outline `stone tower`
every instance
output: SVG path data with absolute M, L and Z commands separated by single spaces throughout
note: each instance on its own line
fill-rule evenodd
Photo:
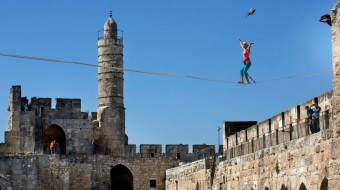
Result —
M 333 8 L 331 13 L 332 21 L 332 49 L 333 61 L 332 59 L 333 65 L 333 112 L 334 116 L 333 129 L 333 136 L 335 137 L 339 137 L 340 135 L 340 77 L 340 48 L 339 50 L 340 42 L 340 27 L 339 29 L 340 21 L 340 2 L 336 2 Z
M 99 142 L 102 147 L 105 147 L 105 152 L 110 152 L 111 154 L 115 152 L 122 152 L 127 144 L 127 137 L 125 133 L 125 111 L 123 99 L 123 87 L 124 81 L 123 74 L 123 39 L 117 36 L 117 25 L 110 12 L 110 16 L 104 25 L 104 36 L 98 40 L 98 104 L 97 117 L 99 130 L 99 134 L 94 138 Z

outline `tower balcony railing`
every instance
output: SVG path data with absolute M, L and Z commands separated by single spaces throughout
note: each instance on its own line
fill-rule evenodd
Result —
M 117 30 L 117 39 L 118 43 L 123 41 L 123 30 Z M 98 40 L 104 39 L 104 29 L 100 30 L 98 30 L 97 33 Z

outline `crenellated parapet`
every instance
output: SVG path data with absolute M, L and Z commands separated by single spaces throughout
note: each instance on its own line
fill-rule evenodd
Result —
M 223 142 L 224 156 L 228 159 L 247 154 L 256 152 L 257 151 L 284 143 L 307 136 L 312 135 L 310 128 L 310 121 L 307 117 L 305 107 L 310 105 L 316 103 L 321 107 L 320 118 L 320 130 L 323 131 L 332 128 L 333 119 L 332 117 L 333 113 L 332 100 L 333 91 L 329 91 L 319 96 L 306 101 L 283 112 L 277 114 L 265 120 L 248 127 L 246 126 L 255 122 L 223 122 Z M 230 132 L 230 127 L 235 130 L 239 129 L 239 131 Z M 230 135 L 224 135 L 226 134 L 232 134 Z
M 224 150 L 223 154 L 215 157 L 204 157 L 204 159 L 190 160 L 175 168 L 168 169 L 166 175 L 166 189 L 192 189 L 196 188 L 217 189 L 300 189 L 305 186 L 309 189 L 338 189 L 339 185 L 339 176 L 336 172 L 339 168 L 339 138 L 334 138 L 332 134 L 333 126 L 333 108 L 332 104 L 333 92 L 329 91 L 290 108 L 258 123 L 254 121 L 244 122 L 223 122 L 223 146 Z M 321 132 L 311 134 L 309 126 L 309 121 L 306 114 L 305 106 L 309 105 L 316 103 L 321 107 L 320 120 L 320 124 Z
M 117 158 L 166 158 L 170 160 L 186 161 L 189 160 L 198 160 L 197 151 L 200 149 L 202 153 L 202 158 L 205 156 L 211 156 L 215 154 L 214 145 L 193 145 L 193 153 L 189 153 L 189 146 L 186 144 L 169 144 L 164 147 L 160 144 L 142 144 L 137 148 L 135 144 L 127 144 L 127 139 L 124 147 L 110 148 L 100 139 L 95 139 L 94 136 L 101 136 L 98 134 L 102 132 L 97 124 L 97 112 L 92 112 L 90 117 L 88 112 L 81 112 L 81 99 L 55 98 L 56 105 L 52 108 L 52 98 L 47 98 L 33 97 L 29 99 L 21 94 L 21 86 L 13 86 L 11 89 L 9 111 L 11 117 L 9 119 L 9 130 L 5 132 L 5 143 L 0 143 L 0 154 L 51 154 L 50 149 L 50 143 L 55 140 L 57 142 L 55 153 L 64 155 L 92 154 L 93 147 L 92 143 L 93 139 L 98 146 L 96 153 L 100 155 L 107 155 Z M 24 105 L 27 104 L 27 109 Z
M 9 126 L 8 131 L 5 131 L 5 142 L 0 144 L 0 153 L 10 154 L 45 153 L 50 153 L 49 144 L 54 140 L 58 141 L 58 153 L 64 154 L 76 152 L 80 153 L 91 152 L 91 142 L 93 138 L 92 126 L 92 122 L 89 117 L 89 112 L 81 112 L 81 99 L 76 99 L 56 98 L 56 103 L 55 108 L 52 108 L 52 98 L 43 98 L 33 97 L 29 99 L 21 94 L 21 86 L 13 86 L 10 91 L 9 106 Z
M 140 153 L 141 157 L 146 158 L 150 158 L 161 157 L 162 155 L 162 145 L 160 144 L 141 144 L 140 147 Z
M 188 144 L 167 144 L 166 147 L 166 154 L 167 158 L 177 159 L 181 159 L 181 158 L 189 153 L 189 148 Z

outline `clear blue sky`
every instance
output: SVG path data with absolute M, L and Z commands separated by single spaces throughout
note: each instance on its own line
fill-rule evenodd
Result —
M 276 114 L 332 89 L 331 38 L 331 27 L 318 21 L 322 15 L 329 13 L 335 1 L 331 0 L 283 0 L 277 1 L 231 0 L 173 0 L 169 1 L 151 0 L 106 0 L 98 1 L 80 0 L 36 1 L 3 0 L 0 7 L 0 52 L 97 64 L 97 30 L 102 30 L 111 10 L 119 28 L 124 31 L 124 64 L 126 68 L 168 73 L 198 76 L 229 81 L 238 81 L 242 57 L 238 39 L 255 42 L 251 56 L 253 64 L 249 71 L 257 81 L 270 80 L 283 77 L 310 74 L 325 74 L 317 77 L 301 77 L 251 85 L 226 84 L 195 80 L 163 77 L 125 72 L 125 83 L 126 131 L 129 137 L 129 144 L 174 144 L 181 143 L 190 145 L 204 143 L 217 145 L 217 128 L 224 121 L 244 121 L 251 120 L 262 121 Z M 3 135 L 8 126 L 8 103 L 9 91 L 12 85 L 22 85 L 22 96 L 32 97 L 69 98 L 82 98 L 82 111 L 97 111 L 97 68 L 0 57 L 0 141 L 3 141 Z M 256 8 L 256 13 L 252 16 L 245 18 L 246 13 L 249 8 Z

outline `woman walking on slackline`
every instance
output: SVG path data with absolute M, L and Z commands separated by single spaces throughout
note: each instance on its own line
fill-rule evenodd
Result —
M 247 72 L 251 65 L 250 55 L 250 51 L 251 47 L 254 43 L 252 41 L 249 45 L 247 42 L 243 42 L 241 41 L 243 40 L 239 39 L 241 47 L 242 47 L 243 51 L 242 55 L 243 57 L 243 63 L 244 63 L 240 71 L 241 76 L 241 80 L 237 83 L 244 84 L 244 77 L 246 80 L 246 84 L 249 84 L 249 77 L 248 72 Z

